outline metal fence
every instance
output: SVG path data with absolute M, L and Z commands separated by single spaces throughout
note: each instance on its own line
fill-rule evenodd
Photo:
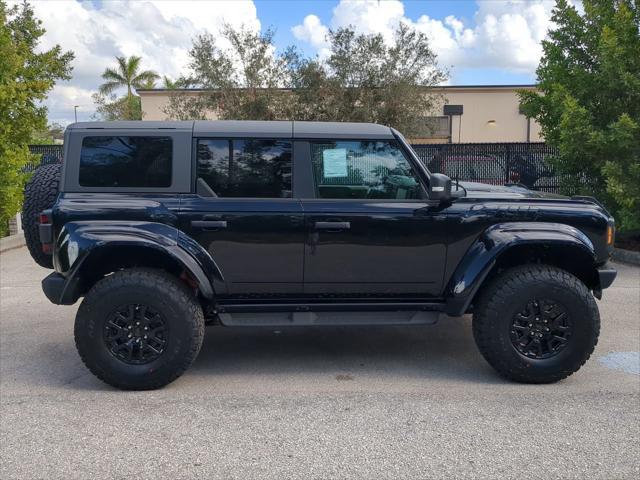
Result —
M 41 165 L 62 162 L 63 154 L 63 145 L 59 145 L 29 145 L 29 149 L 32 154 L 41 156 L 36 161 L 28 163 L 24 168 L 23 171 L 27 172 L 31 172 Z
M 555 174 L 548 160 L 558 154 L 557 149 L 542 143 L 469 143 L 467 144 L 421 144 L 412 146 L 419 157 L 431 171 L 445 174 L 455 179 L 500 185 L 511 183 L 518 183 L 534 190 L 556 193 L 560 191 L 561 178 Z M 29 145 L 32 153 L 41 155 L 40 161 L 26 166 L 25 171 L 33 171 L 41 164 L 60 162 L 63 156 L 63 145 Z
M 469 143 L 467 144 L 430 144 L 412 145 L 418 156 L 432 172 L 443 173 L 454 179 L 501 185 L 512 183 L 518 183 L 534 190 L 556 193 L 560 190 L 560 179 L 554 172 L 549 160 L 558 154 L 557 149 L 542 143 Z

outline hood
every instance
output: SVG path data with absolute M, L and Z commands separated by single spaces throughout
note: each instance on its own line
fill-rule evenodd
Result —
M 531 190 L 524 186 L 519 184 L 509 185 L 493 185 L 481 183 L 460 181 L 459 184 L 466 192 L 467 198 L 535 198 L 566 199 L 569 197 L 545 192 Z M 455 180 L 452 184 L 452 190 L 455 191 L 456 185 Z

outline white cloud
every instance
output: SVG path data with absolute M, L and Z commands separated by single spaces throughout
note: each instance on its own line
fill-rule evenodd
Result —
M 434 19 L 425 14 L 414 21 L 405 16 L 403 3 L 399 0 L 380 1 L 374 0 L 342 0 L 334 9 L 330 23 L 331 29 L 351 25 L 360 33 L 380 33 L 388 40 L 392 38 L 393 32 L 399 22 L 406 22 L 428 35 L 441 65 L 452 68 L 494 67 L 520 73 L 534 73 L 542 53 L 541 42 L 550 26 L 550 16 L 553 2 L 547 0 L 478 2 L 478 7 L 473 22 L 448 15 L 444 20 Z M 301 24 L 292 28 L 294 36 L 326 54 L 327 50 L 324 38 L 328 29 L 315 15 L 308 15 Z
M 41 42 L 41 48 L 46 49 L 58 44 L 65 50 L 71 50 L 75 53 L 73 79 L 69 82 L 59 82 L 46 102 L 50 110 L 50 120 L 67 124 L 73 119 L 73 105 L 79 105 L 79 119 L 87 120 L 95 109 L 90 96 L 102 82 L 100 76 L 105 67 L 114 65 L 114 56 L 140 55 L 143 60 L 143 68 L 156 70 L 160 74 L 175 78 L 185 72 L 188 61 L 187 53 L 195 36 L 205 30 L 216 34 L 225 22 L 236 27 L 243 25 L 253 30 L 261 29 L 253 1 L 217 1 L 213 2 L 136 0 L 104 1 L 98 6 L 90 2 L 48 0 L 32 3 L 37 17 L 42 20 L 46 33 Z
M 322 25 L 321 20 L 315 15 L 307 15 L 304 19 L 302 25 L 297 25 L 292 28 L 292 32 L 296 38 L 307 42 L 315 47 L 320 57 L 324 57 L 328 54 L 326 37 L 329 31 L 328 27 Z

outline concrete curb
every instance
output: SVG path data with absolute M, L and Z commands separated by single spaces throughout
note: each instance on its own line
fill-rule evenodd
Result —
M 21 247 L 25 245 L 25 239 L 23 233 L 18 234 L 6 237 L 0 238 L 0 252 L 4 252 L 8 250 Z
M 631 251 L 629 250 L 614 248 L 613 252 L 612 257 L 615 261 L 619 262 L 633 265 L 640 266 L 640 252 Z

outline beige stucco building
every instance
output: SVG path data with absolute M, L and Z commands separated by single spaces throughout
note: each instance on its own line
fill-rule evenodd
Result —
M 426 134 L 421 138 L 409 139 L 415 143 L 448 143 L 505 142 L 536 142 L 543 141 L 540 135 L 540 127 L 536 122 L 520 113 L 517 90 L 521 89 L 532 90 L 536 87 L 532 85 L 498 85 L 494 86 L 444 86 L 433 90 L 442 95 L 443 100 L 435 112 L 425 112 L 425 124 L 431 125 L 425 129 Z M 168 119 L 164 111 L 169 102 L 169 96 L 176 91 L 162 89 L 138 90 L 141 100 L 144 120 L 163 120 Z M 202 95 L 202 90 L 182 90 L 179 94 L 192 95 Z M 211 112 L 210 119 L 216 119 L 215 112 Z

